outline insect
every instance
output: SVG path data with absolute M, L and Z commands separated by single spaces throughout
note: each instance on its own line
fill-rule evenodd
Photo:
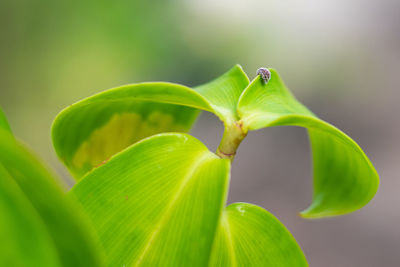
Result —
M 261 76 L 261 77 L 264 81 L 266 83 L 268 82 L 271 76 L 271 72 L 266 68 L 259 68 L 256 73 L 256 74 Z

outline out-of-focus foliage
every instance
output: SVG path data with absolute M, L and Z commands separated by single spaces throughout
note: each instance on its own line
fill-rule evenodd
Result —
M 0 224 L 0 235 L 2 241 L 0 247 L 0 266 L 101 266 L 103 254 L 91 227 L 86 218 L 75 203 L 67 199 L 53 177 L 29 151 L 23 146 L 7 131 L 0 129 L 0 210 L 1 217 Z
M 0 129 L 5 131 L 11 133 L 11 129 L 8 122 L 6 117 L 2 109 L 0 107 Z

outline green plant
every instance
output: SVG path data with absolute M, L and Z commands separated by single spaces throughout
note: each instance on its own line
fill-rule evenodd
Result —
M 239 65 L 211 82 L 193 89 L 181 85 L 159 82 L 128 85 L 102 92 L 70 106 L 61 112 L 55 120 L 52 131 L 53 142 L 57 154 L 78 181 L 65 199 L 49 173 L 12 137 L 4 116 L 0 115 L 0 138 L 2 149 L 0 153 L 0 171 L 1 177 L 0 198 L 4 199 L 0 212 L 9 215 L 1 226 L 0 232 L 15 244 L 13 257 L 7 257 L 1 250 L 1 260 L 11 262 L 16 258 L 26 265 L 47 261 L 56 266 L 95 266 L 103 264 L 113 266 L 308 266 L 300 248 L 292 236 L 276 218 L 262 208 L 246 203 L 236 203 L 225 207 L 230 175 L 230 166 L 240 143 L 246 136 L 248 131 L 272 126 L 289 125 L 307 127 L 312 148 L 314 171 L 314 192 L 312 205 L 300 214 L 306 218 L 317 218 L 347 214 L 367 204 L 377 191 L 379 181 L 377 173 L 367 157 L 355 142 L 335 127 L 319 119 L 292 96 L 275 70 L 262 69 L 251 83 Z M 198 109 L 212 112 L 224 123 L 225 131 L 216 154 L 212 153 L 197 139 L 182 132 L 188 131 L 198 114 Z M 18 227 L 30 233 L 28 238 L 21 234 L 8 231 L 10 224 L 18 222 Z M 36 247 L 39 251 L 25 255 L 23 249 L 37 239 Z

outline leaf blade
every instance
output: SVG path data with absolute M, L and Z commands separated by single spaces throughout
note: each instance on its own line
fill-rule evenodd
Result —
M 295 266 L 308 266 L 305 257 L 296 241 L 286 228 L 271 214 L 258 206 L 246 203 L 235 203 L 228 206 L 225 210 L 220 223 L 214 246 L 213 253 L 211 257 L 209 266 L 230 266 L 234 267 L 243 266 L 274 266 L 278 267 Z
M 227 184 L 229 177 L 229 161 L 218 158 L 196 139 L 185 134 L 161 134 L 141 141 L 115 156 L 106 164 L 96 169 L 83 178 L 71 191 L 71 197 L 79 201 L 96 225 L 105 249 L 108 253 L 109 265 L 118 265 L 153 266 L 159 264 L 163 266 L 204 266 L 208 261 L 214 235 L 219 217 L 226 199 Z
M 100 97 L 109 98 L 107 95 L 99 94 L 100 100 L 95 96 L 71 106 L 60 113 L 54 122 L 52 129 L 53 144 L 58 155 L 76 178 L 80 178 L 90 170 L 108 160 L 111 156 L 137 141 L 151 135 L 166 131 L 188 131 L 198 115 L 198 111 L 192 108 L 162 103 L 155 103 L 144 100 L 122 98 L 118 100 L 114 99 L 103 101 Z M 147 90 L 147 85 L 140 84 L 132 88 L 139 88 L 143 91 Z
M 240 66 L 236 66 L 222 76 L 211 82 L 193 89 L 177 84 L 161 82 L 132 84 L 111 89 L 85 99 L 63 110 L 57 117 L 53 124 L 52 131 L 53 144 L 58 155 L 74 176 L 78 179 L 92 169 L 103 164 L 113 155 L 121 151 L 130 145 L 146 137 L 163 132 L 187 132 L 191 127 L 198 114 L 197 109 L 204 110 L 215 113 L 222 121 L 230 121 L 236 117 L 236 103 L 242 91 L 248 83 L 248 79 Z
M 236 121 L 238 118 L 236 108 L 238 101 L 244 89 L 246 88 L 250 81 L 240 65 L 235 65 L 234 67 L 224 74 L 212 81 L 200 86 L 196 87 L 195 86 L 195 90 L 201 94 L 204 98 L 208 100 L 210 104 L 213 108 L 215 114 L 225 123 L 230 123 Z
M 287 125 L 304 127 L 308 129 L 313 154 L 314 176 L 314 186 L 313 201 L 309 208 L 300 214 L 306 218 L 318 218 L 346 214 L 354 211 L 366 205 L 373 197 L 378 189 L 379 179 L 375 169 L 370 161 L 363 151 L 352 139 L 335 127 L 321 120 L 295 99 L 286 87 L 275 70 L 271 70 L 271 80 L 266 84 L 257 76 L 242 95 L 238 105 L 238 111 L 244 122 L 250 130 L 254 130 L 266 127 Z

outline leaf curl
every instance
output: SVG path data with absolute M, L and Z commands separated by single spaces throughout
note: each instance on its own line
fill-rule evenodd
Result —
M 305 127 L 308 131 L 312 149 L 314 172 L 314 187 L 313 200 L 311 206 L 300 214 L 307 218 L 316 218 L 340 215 L 352 212 L 366 205 L 373 197 L 378 189 L 379 181 L 378 174 L 370 161 L 363 151 L 352 139 L 335 127 L 323 121 L 296 100 L 284 84 L 276 71 L 272 69 L 270 81 L 266 84 L 260 77 L 256 77 L 241 95 L 238 106 L 238 112 L 245 126 L 250 130 L 256 130 L 266 127 L 287 125 Z

